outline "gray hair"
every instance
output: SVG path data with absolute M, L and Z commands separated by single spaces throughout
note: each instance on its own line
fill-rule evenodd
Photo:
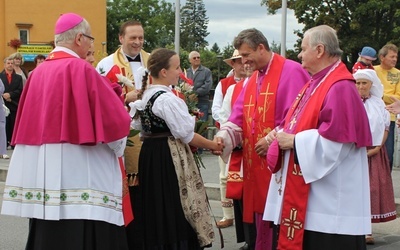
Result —
M 86 19 L 83 19 L 83 21 L 73 28 L 62 33 L 58 34 L 56 34 L 54 40 L 56 45 L 58 45 L 60 43 L 68 43 L 72 42 L 75 38 L 77 34 L 82 33 L 88 33 L 90 26 Z
M 6 57 L 5 57 L 3 61 L 5 64 L 8 60 L 12 60 L 14 59 L 10 56 Z
M 192 59 L 193 55 L 197 53 L 197 54 L 201 54 L 200 53 L 196 51 L 193 51 L 189 53 L 188 59 Z
M 235 48 L 235 49 L 239 49 L 242 45 L 243 44 L 247 44 L 251 49 L 256 50 L 258 45 L 260 44 L 264 45 L 265 49 L 270 52 L 270 49 L 267 38 L 264 36 L 262 32 L 254 28 L 250 28 L 252 29 L 248 29 L 241 31 L 234 39 L 233 44 Z
M 378 54 L 379 58 L 381 56 L 385 57 L 389 52 L 390 51 L 395 51 L 393 52 L 398 53 L 398 47 L 396 45 L 392 44 L 391 45 L 390 43 L 385 45 L 379 50 Z
M 339 57 L 341 56 L 343 52 L 340 48 L 339 46 L 339 42 L 336 31 L 332 28 L 329 26 L 325 25 L 322 25 L 311 28 L 304 33 L 304 37 L 308 36 L 309 38 L 309 46 L 313 48 L 317 46 L 318 44 L 322 44 L 324 46 L 325 50 L 330 57 Z

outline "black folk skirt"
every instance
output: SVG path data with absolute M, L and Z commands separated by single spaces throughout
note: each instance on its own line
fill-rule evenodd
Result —
M 95 249 L 98 250 L 127 250 L 128 248 L 124 226 L 119 226 L 102 221 L 84 220 L 77 219 L 75 220 L 61 220 L 57 221 L 37 219 L 30 219 L 29 224 L 29 230 L 28 239 L 26 247 L 27 250 L 72 250 L 70 249 L 79 250 Z
M 134 207 L 141 206 L 134 213 L 135 218 L 139 219 L 140 224 L 137 229 L 141 231 L 143 238 L 143 249 L 150 250 L 191 250 L 200 249 L 197 237 L 195 232 L 186 219 L 184 215 L 180 200 L 178 180 L 168 144 L 168 137 L 161 138 L 146 138 L 143 143 L 139 158 L 139 192 L 141 204 L 133 204 Z

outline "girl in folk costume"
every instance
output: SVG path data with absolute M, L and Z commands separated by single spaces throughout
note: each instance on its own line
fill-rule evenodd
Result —
M 390 221 L 396 219 L 396 211 L 393 188 L 388 158 L 384 143 L 385 143 L 388 133 L 388 129 L 390 122 L 390 117 L 389 112 L 385 110 L 385 105 L 382 99 L 383 93 L 383 87 L 375 71 L 370 69 L 360 69 L 353 75 L 356 80 L 356 86 L 366 109 L 371 130 L 373 145 L 367 149 L 370 182 L 371 210 L 371 217 L 372 223 L 377 223 Z M 372 235 L 366 235 L 366 244 L 375 244 Z
M 140 119 L 134 119 L 134 123 L 140 120 L 143 143 L 139 158 L 139 170 L 141 205 L 141 214 L 135 213 L 135 217 L 140 217 L 142 222 L 140 226 L 144 237 L 142 249 L 200 249 L 211 245 L 214 235 L 203 182 L 198 169 L 194 161 L 189 145 L 205 148 L 215 151 L 221 151 L 223 146 L 217 143 L 206 139 L 194 132 L 195 118 L 190 115 L 184 102 L 172 92 L 169 86 L 177 84 L 181 72 L 179 56 L 173 51 L 166 49 L 157 49 L 152 52 L 148 62 L 148 71 L 144 76 L 142 88 L 137 101 L 130 104 L 132 116 L 138 111 Z M 152 85 L 146 89 L 148 74 L 152 77 Z

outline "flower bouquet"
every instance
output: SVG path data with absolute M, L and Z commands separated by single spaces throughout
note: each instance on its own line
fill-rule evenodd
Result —
M 129 87 L 134 88 L 133 82 L 123 75 L 117 65 L 114 65 L 107 74 L 106 78 L 110 80 L 111 86 L 112 87 L 114 91 L 121 100 L 124 105 L 125 103 L 125 99 L 123 93 L 122 88 Z M 134 146 L 134 142 L 130 139 L 140 133 L 140 130 L 136 130 L 131 128 L 128 137 L 126 144 L 126 146 Z
M 22 44 L 21 40 L 19 39 L 14 38 L 13 40 L 12 38 L 8 44 L 9 46 L 15 48 L 13 49 L 18 49 Z
M 190 78 L 189 80 L 182 72 L 180 76 L 181 80 L 176 87 L 172 91 L 179 97 L 184 100 L 188 108 L 189 113 L 194 116 L 195 116 L 196 120 L 195 126 L 194 128 L 194 132 L 200 134 L 204 133 L 207 129 L 208 125 L 207 121 L 200 120 L 200 118 L 204 116 L 204 113 L 200 111 L 197 107 L 197 95 L 193 89 L 193 82 Z M 190 146 L 193 154 L 196 165 L 200 168 L 200 167 L 205 168 L 200 155 L 197 147 Z

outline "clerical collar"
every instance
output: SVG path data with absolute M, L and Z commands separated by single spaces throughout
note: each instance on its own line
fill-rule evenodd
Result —
M 311 76 L 311 81 L 312 79 L 313 84 L 318 84 L 322 79 L 330 70 L 336 63 L 336 62 L 332 64 L 325 68 L 319 72 Z
M 243 78 L 238 77 L 234 77 L 234 81 L 237 82 L 238 82 Z
M 134 56 L 134 58 L 129 56 L 125 54 L 126 58 L 127 58 L 128 62 L 141 62 L 140 55 L 139 53 L 135 58 Z

